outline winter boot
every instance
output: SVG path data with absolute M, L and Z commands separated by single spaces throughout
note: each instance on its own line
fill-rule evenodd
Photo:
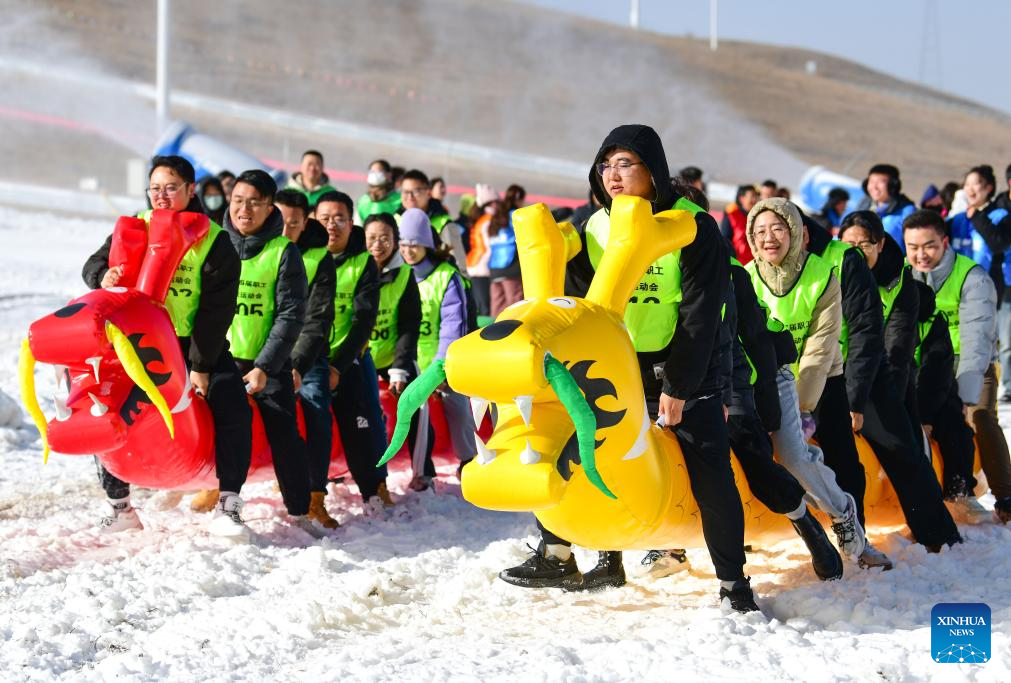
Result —
M 299 528 L 315 538 L 323 538 L 329 535 L 329 529 L 325 527 L 322 523 L 313 518 L 308 515 L 292 515 L 290 518 L 290 525 L 295 528 Z
M 331 530 L 339 528 L 340 524 L 328 512 L 324 504 L 325 492 L 317 491 L 311 492 L 311 500 L 307 517 L 317 522 L 326 529 Z
M 839 518 L 833 518 L 832 529 L 837 538 L 839 549 L 848 559 L 859 559 L 864 550 L 866 542 L 865 534 L 858 518 L 855 501 L 851 495 L 846 493 L 847 507 L 844 515 Z
M 129 498 L 108 501 L 109 511 L 99 522 L 98 529 L 101 534 L 109 534 L 133 530 L 143 530 L 144 527 L 135 509 L 131 506 Z
M 235 539 L 248 538 L 250 531 L 243 521 L 240 514 L 244 503 L 237 493 L 224 492 L 220 495 L 218 503 L 214 510 L 213 517 L 208 529 L 209 533 L 213 535 Z
M 1004 497 L 996 500 L 993 515 L 996 521 L 1005 525 L 1011 522 L 1011 497 Z
M 645 555 L 635 573 L 636 577 L 660 579 L 680 571 L 686 571 L 691 567 L 684 549 L 673 549 L 669 550 L 651 550 Z
M 498 576 L 503 582 L 522 587 L 535 588 L 564 586 L 581 583 L 581 575 L 576 564 L 574 556 L 570 553 L 566 559 L 562 560 L 547 552 L 546 546 L 543 539 L 535 549 L 529 546 L 533 552 L 529 558 L 521 564 L 501 571 Z
M 746 614 L 752 612 L 761 612 L 755 601 L 753 592 L 750 586 L 750 577 L 743 577 L 734 582 L 730 588 L 721 585 L 719 595 L 721 602 L 725 599 L 729 600 L 730 607 L 735 611 L 739 613 Z
M 584 573 L 581 583 L 563 586 L 565 591 L 596 591 L 611 587 L 619 587 L 625 585 L 626 577 L 622 561 L 622 551 L 599 551 L 597 565 L 588 572 Z
M 867 569 L 880 567 L 884 572 L 892 569 L 894 565 L 888 556 L 875 548 L 868 542 L 867 542 L 863 551 L 858 558 L 858 563 L 861 568 Z
M 387 485 L 385 481 L 381 481 L 378 486 L 376 494 L 380 499 L 385 507 L 389 508 L 394 506 L 394 501 L 389 493 Z
M 966 523 L 975 524 L 980 524 L 988 522 L 993 519 L 993 514 L 981 505 L 976 497 L 971 495 L 962 495 L 946 501 L 947 506 L 953 517 Z
M 822 526 L 808 510 L 803 517 L 797 520 L 791 520 L 794 529 L 803 540 L 811 555 L 813 569 L 818 578 L 823 581 L 839 579 L 843 576 L 843 563 L 839 553 L 831 543 Z
M 202 513 L 208 513 L 213 511 L 219 502 L 220 492 L 218 489 L 202 490 L 195 494 L 190 503 L 190 508 L 193 512 Z

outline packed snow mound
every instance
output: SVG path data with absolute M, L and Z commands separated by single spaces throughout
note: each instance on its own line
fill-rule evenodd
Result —
M 22 413 L 20 408 L 16 402 L 0 388 L 0 428 L 16 428 L 22 426 Z

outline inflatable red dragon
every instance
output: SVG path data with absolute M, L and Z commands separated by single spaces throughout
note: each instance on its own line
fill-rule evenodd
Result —
M 119 217 L 114 230 L 109 265 L 124 268 L 119 286 L 91 291 L 32 324 L 22 345 L 19 370 L 23 402 L 41 434 L 46 459 L 50 450 L 69 455 L 96 455 L 108 471 L 127 482 L 148 488 L 190 490 L 216 487 L 213 420 L 205 400 L 193 391 L 183 353 L 163 302 L 185 252 L 208 233 L 210 223 L 205 215 L 154 209 L 148 225 L 141 218 Z M 58 386 L 54 399 L 56 416 L 47 422 L 37 399 L 34 378 L 35 362 L 47 363 L 55 367 Z M 272 477 L 271 456 L 259 415 L 254 403 L 253 444 L 249 482 Z M 336 431 L 330 476 L 342 476 L 347 472 Z M 444 417 L 433 410 L 437 433 L 445 436 Z M 444 437 L 437 440 L 436 451 L 445 457 L 451 452 Z M 384 392 L 384 411 L 395 416 L 395 402 Z

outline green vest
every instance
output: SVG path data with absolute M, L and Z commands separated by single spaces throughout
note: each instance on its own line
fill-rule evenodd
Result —
M 377 202 L 371 199 L 367 192 L 358 199 L 357 206 L 357 212 L 362 225 L 370 215 L 381 213 L 388 213 L 395 216 L 401 204 L 401 194 L 395 190 L 385 198 Z
M 768 306 L 773 317 L 778 321 L 790 332 L 798 352 L 798 359 L 791 367 L 796 374 L 810 328 L 816 306 L 828 285 L 832 272 L 831 266 L 818 256 L 809 254 L 799 277 L 790 290 L 781 296 L 774 294 L 761 277 L 755 261 L 749 262 L 745 267 L 750 275 L 757 297 Z
M 658 351 L 667 347 L 672 339 L 678 320 L 679 308 L 682 297 L 680 268 L 679 261 L 680 249 L 661 257 L 652 264 L 642 276 L 625 309 L 624 320 L 636 352 Z M 605 209 L 600 209 L 591 216 L 585 229 L 588 258 L 593 268 L 597 269 L 607 244 L 610 228 L 609 215 Z
M 766 319 L 766 327 L 769 332 L 774 333 L 778 333 L 784 331 L 784 327 L 782 323 L 774 318 L 769 310 L 768 306 L 761 298 L 757 298 L 758 303 L 765 315 Z M 757 379 L 757 371 L 747 352 L 742 340 L 738 337 L 742 352 L 751 370 L 749 381 L 753 386 Z M 746 268 L 734 256 L 730 257 L 731 266 L 735 267 Z M 726 306 L 724 304 L 724 315 Z M 738 311 L 738 318 L 740 315 L 740 311 Z
M 972 259 L 957 253 L 952 271 L 941 287 L 936 293 L 935 300 L 935 309 L 945 315 L 955 356 L 960 356 L 959 308 L 963 286 L 971 269 L 979 267 Z
M 291 242 L 285 236 L 277 236 L 268 241 L 257 255 L 241 262 L 240 283 L 234 317 L 227 335 L 234 358 L 251 361 L 255 360 L 266 341 L 274 322 L 276 287 L 281 260 L 285 250 Z
M 335 355 L 351 330 L 354 311 L 353 304 L 354 295 L 357 284 L 371 256 L 366 250 L 358 254 L 347 259 L 336 270 L 336 283 L 334 304 L 335 308 L 334 320 L 329 339 L 329 349 L 331 358 Z
M 311 285 L 318 270 L 319 265 L 328 254 L 326 247 L 319 247 L 309 249 L 302 253 L 302 257 L 306 273 L 307 283 Z
M 437 265 L 426 278 L 418 283 L 421 305 L 421 319 L 417 361 L 421 372 L 425 371 L 434 360 L 438 352 L 441 312 L 442 302 L 453 276 L 457 274 L 457 269 L 448 263 L 444 262 Z
M 842 287 L 842 265 L 845 254 L 848 250 L 856 248 L 852 245 L 841 241 L 841 240 L 834 239 L 831 240 L 820 258 L 829 263 L 832 268 L 841 287 Z M 842 350 L 843 360 L 845 362 L 848 356 L 848 322 L 843 315 L 841 329 L 840 342 Z M 863 257 L 863 252 L 858 249 L 858 253 Z
M 908 284 L 910 266 L 904 265 L 898 280 L 890 289 L 883 286 L 878 287 L 879 293 L 883 306 L 883 318 L 886 326 L 898 295 Z
M 444 214 L 432 217 L 430 219 L 431 226 L 437 234 L 441 234 L 442 229 L 451 221 L 451 217 L 447 214 Z
M 412 267 L 406 264 L 399 266 L 397 275 L 392 281 L 382 285 L 380 292 L 379 307 L 375 324 L 370 339 L 370 348 L 375 366 L 379 369 L 384 369 L 391 366 L 394 361 L 395 349 L 398 336 L 398 311 L 399 303 L 412 275 Z
M 165 299 L 165 306 L 172 322 L 176 333 L 180 337 L 187 337 L 192 334 L 193 324 L 200 301 L 202 278 L 202 266 L 213 244 L 222 228 L 213 221 L 209 221 L 209 229 L 206 235 L 187 250 L 175 272 Z M 137 215 L 149 224 L 152 210 L 147 210 Z

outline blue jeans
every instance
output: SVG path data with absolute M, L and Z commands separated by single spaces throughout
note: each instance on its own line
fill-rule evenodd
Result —
M 848 505 L 846 495 L 836 482 L 835 472 L 824 463 L 824 455 L 819 448 L 808 443 L 804 438 L 797 391 L 793 373 L 788 367 L 782 367 L 776 375 L 782 414 L 780 429 L 771 435 L 775 451 L 781 464 L 796 478 L 807 493 L 806 497 L 819 509 L 834 518 L 839 518 L 845 515 Z
M 325 354 L 322 354 L 302 378 L 300 394 L 306 429 L 306 447 L 309 470 L 310 492 L 325 492 L 328 479 L 332 442 L 331 414 L 330 410 L 331 402 L 329 387 L 329 365 Z

